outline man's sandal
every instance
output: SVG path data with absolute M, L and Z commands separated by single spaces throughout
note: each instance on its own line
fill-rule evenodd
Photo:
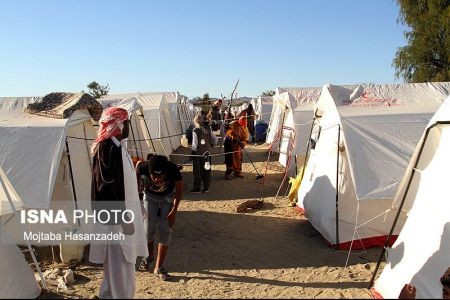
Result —
M 166 281 L 170 280 L 171 278 L 167 271 L 162 267 L 154 271 L 154 275 L 160 278 L 161 280 Z
M 141 260 L 136 263 L 136 271 L 142 271 L 140 272 L 149 271 L 150 269 L 150 264 L 153 262 L 154 258 L 152 257 L 148 257 L 145 259 L 141 257 L 140 258 L 139 259 Z

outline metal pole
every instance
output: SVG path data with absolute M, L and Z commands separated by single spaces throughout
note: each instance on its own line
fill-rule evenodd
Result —
M 67 136 L 65 141 L 66 145 L 66 151 L 68 159 L 70 175 L 72 188 L 73 195 L 75 204 L 75 207 L 78 211 L 78 207 L 76 189 L 74 179 L 72 166 L 71 159 L 71 155 L 69 150 L 69 146 Z M 77 221 L 78 226 L 82 227 L 79 219 Z
M 310 153 L 311 144 L 310 140 L 311 141 L 312 134 L 316 119 L 316 116 L 314 116 L 314 117 L 311 128 L 307 144 L 307 150 L 305 156 L 304 165 L 302 169 L 301 179 L 302 178 L 303 178 L 305 172 L 306 166 L 306 164 L 308 160 L 309 153 Z
M 69 150 L 69 146 L 67 136 L 65 141 L 66 145 L 66 151 L 68 159 L 69 168 L 71 180 L 72 186 L 72 190 L 75 203 L 76 209 L 78 209 L 78 207 L 76 191 L 73 174 L 73 172 L 71 160 L 71 155 Z
M 179 106 L 180 105 L 182 105 L 178 103 L 178 100 L 177 102 L 177 115 L 179 120 L 181 131 L 182 134 L 183 132 L 183 126 L 182 122 L 181 117 Z
M 132 137 L 136 152 L 138 159 L 139 157 L 139 153 L 138 153 L 139 151 L 137 146 L 135 137 L 133 127 L 131 122 L 129 123 L 130 124 L 131 134 L 132 132 Z M 131 121 L 131 118 L 130 120 Z
M 284 123 L 286 112 L 286 110 L 283 111 L 283 116 L 282 120 L 281 127 L 280 139 L 278 147 L 278 150 L 279 154 L 281 150 L 281 146 L 283 142 L 284 138 L 283 134 L 284 130 Z
M 152 139 L 151 134 L 148 127 L 142 108 L 140 109 L 142 116 L 142 117 L 144 121 L 145 126 L 149 135 L 151 144 L 153 149 L 153 152 L 156 153 L 156 150 Z
M 88 141 L 86 131 L 85 124 L 83 121 L 83 126 L 84 136 L 86 148 L 89 164 L 91 172 L 91 176 L 93 173 L 93 169 L 90 153 L 90 149 L 88 143 Z
M 337 154 L 336 173 L 336 204 L 335 202 L 336 208 L 336 216 L 335 214 L 336 222 L 336 249 L 339 249 L 339 164 L 340 156 L 339 152 L 340 138 L 340 123 L 338 126 L 338 131 L 337 150 Z
M 424 138 L 420 146 L 420 149 L 418 155 L 414 164 L 410 178 L 408 179 L 408 183 L 406 189 L 399 207 L 391 229 L 380 254 L 377 264 L 369 284 L 369 289 L 373 287 L 374 281 L 376 276 L 382 260 L 386 252 L 390 240 L 392 236 L 396 226 L 406 199 L 411 184 L 415 174 L 417 166 L 421 156 L 428 137 L 431 130 L 438 125 L 450 125 L 450 122 L 437 122 L 431 126 L 426 130 Z
M 144 147 L 142 145 L 142 141 L 146 140 L 145 139 L 144 135 L 141 139 L 141 137 L 139 131 L 140 126 L 139 125 L 137 122 L 137 118 L 135 116 L 134 120 L 136 131 L 138 138 L 139 145 L 142 157 L 143 160 L 144 158 Z
M 163 112 L 164 123 L 165 121 L 166 128 L 168 135 L 169 136 L 170 134 L 167 121 L 166 116 Z M 170 154 L 174 150 L 173 145 L 171 139 L 171 138 L 172 137 L 168 137 L 171 149 Z M 170 113 L 168 108 L 167 106 L 167 111 L 170 116 Z M 161 143 L 163 141 L 162 137 L 161 139 Z M 168 155 L 169 156 L 167 152 L 166 151 L 166 155 Z M 164 146 L 163 147 L 164 149 Z

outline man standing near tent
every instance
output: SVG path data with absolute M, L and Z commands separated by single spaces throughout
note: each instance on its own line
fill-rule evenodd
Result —
M 155 267 L 153 274 L 165 281 L 171 278 L 163 266 L 169 245 L 177 211 L 182 196 L 183 186 L 182 177 L 179 167 L 175 164 L 169 161 L 165 156 L 156 155 L 148 161 L 140 162 L 136 165 L 136 175 L 138 180 L 142 175 L 146 177 L 144 192 L 144 199 L 148 204 L 148 247 L 149 255 L 147 261 L 147 268 L 154 259 L 154 240 L 156 231 L 158 212 L 160 212 L 159 225 L 159 241 Z
M 226 170 L 225 177 L 228 181 L 230 178 L 231 172 L 234 172 L 234 176 L 240 178 L 245 177 L 241 174 L 242 170 L 243 149 L 247 143 L 249 135 L 247 127 L 246 116 L 241 116 L 238 121 L 234 121 L 230 123 L 229 128 L 226 134 L 226 143 L 231 144 L 232 158 L 230 162 L 230 156 L 227 161 L 227 157 L 225 158 L 226 162 Z
M 92 145 L 91 152 L 93 159 L 92 197 L 92 208 L 97 211 L 104 210 L 108 211 L 117 210 L 123 211 L 126 209 L 132 211 L 133 215 L 127 214 L 124 220 L 116 222 L 110 222 L 106 225 L 95 223 L 95 233 L 121 233 L 125 234 L 125 239 L 120 241 L 91 241 L 89 261 L 99 264 L 103 264 L 104 272 L 99 294 L 99 298 L 133 298 L 135 293 L 135 270 L 134 266 L 137 256 L 144 256 L 148 254 L 145 244 L 145 232 L 139 199 L 137 185 L 134 174 L 133 164 L 126 147 L 126 139 L 128 135 L 128 112 L 121 108 L 111 107 L 104 110 L 101 118 L 98 136 Z
M 203 181 L 203 191 L 204 193 L 208 192 L 211 180 L 211 157 L 212 145 L 217 144 L 217 136 L 212 132 L 209 121 L 210 115 L 205 116 L 199 115 L 194 118 L 194 123 L 195 127 L 193 131 L 192 147 L 193 161 L 194 184 L 191 192 L 196 193 L 201 192 L 201 185 Z M 196 156 L 201 155 L 203 156 Z

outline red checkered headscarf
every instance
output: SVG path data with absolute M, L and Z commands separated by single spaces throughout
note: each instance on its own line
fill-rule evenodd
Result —
M 98 134 L 98 136 L 94 142 L 91 148 L 91 154 L 94 154 L 99 142 L 103 141 L 114 136 L 119 135 L 122 131 L 120 125 L 128 119 L 128 113 L 125 109 L 117 107 L 107 107 L 103 112 L 101 117 L 99 121 L 100 123 L 100 128 Z

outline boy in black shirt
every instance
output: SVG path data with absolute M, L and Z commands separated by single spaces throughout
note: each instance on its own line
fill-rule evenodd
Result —
M 146 262 L 148 266 L 154 258 L 153 250 L 158 208 L 160 211 L 159 233 L 160 237 L 158 247 L 157 257 L 154 274 L 163 280 L 167 280 L 171 277 L 163 267 L 164 260 L 167 252 L 178 207 L 181 199 L 183 186 L 181 173 L 179 167 L 175 164 L 169 161 L 165 156 L 156 155 L 149 160 L 144 162 L 139 162 L 136 166 L 136 171 L 138 179 L 143 175 L 146 179 L 143 185 L 144 191 L 144 200 L 148 201 L 148 244 L 149 256 Z

